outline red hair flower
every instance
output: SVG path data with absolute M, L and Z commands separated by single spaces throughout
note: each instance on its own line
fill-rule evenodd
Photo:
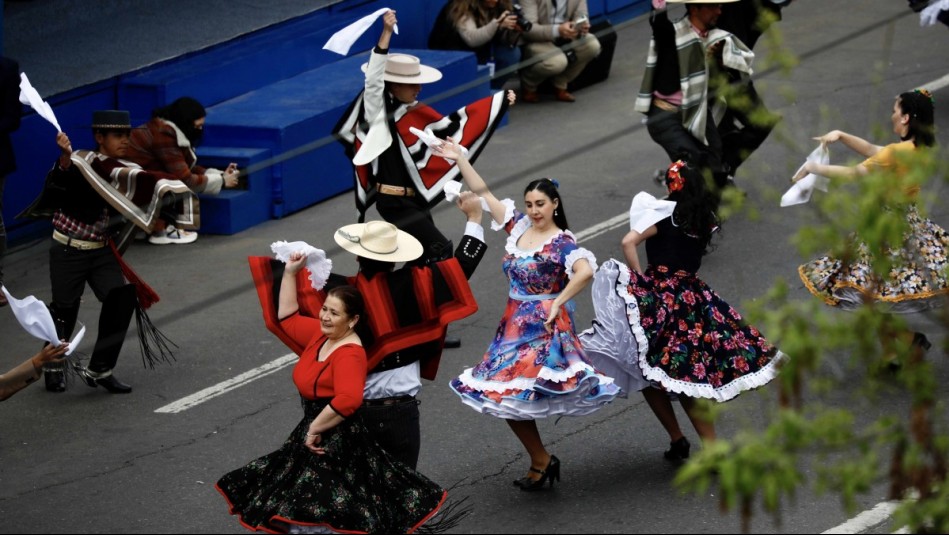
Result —
M 678 160 L 671 164 L 667 172 L 667 182 L 670 193 L 682 190 L 685 184 L 685 178 L 681 175 L 680 170 L 686 167 L 686 163 L 682 160 Z

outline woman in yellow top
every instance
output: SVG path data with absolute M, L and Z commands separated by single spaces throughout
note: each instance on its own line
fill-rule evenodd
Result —
M 888 312 L 907 313 L 925 310 L 932 305 L 935 297 L 949 294 L 949 282 L 945 274 L 948 266 L 949 234 L 931 220 L 920 217 L 913 202 L 919 191 L 918 185 L 909 185 L 903 189 L 911 204 L 905 207 L 909 228 L 901 248 L 886 250 L 893 263 L 887 277 L 874 274 L 871 263 L 871 253 L 865 244 L 859 244 L 856 258 L 847 263 L 830 256 L 825 256 L 799 267 L 799 274 L 809 290 L 828 304 L 850 310 L 860 307 L 869 301 L 885 305 Z M 932 96 L 926 89 L 904 92 L 895 101 L 891 118 L 894 132 L 902 141 L 884 146 L 878 146 L 856 136 L 835 130 L 817 138 L 823 143 L 840 142 L 868 159 L 853 167 L 807 163 L 793 179 L 798 180 L 810 172 L 836 179 L 859 178 L 874 171 L 889 172 L 899 179 L 908 173 L 913 151 L 935 145 L 934 126 L 934 108 Z M 913 333 L 913 345 L 927 349 L 931 346 L 923 333 Z

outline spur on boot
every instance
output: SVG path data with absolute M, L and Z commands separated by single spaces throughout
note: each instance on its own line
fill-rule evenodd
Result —
M 535 480 L 528 476 L 514 481 L 514 485 L 519 487 L 524 491 L 534 491 L 542 489 L 545 483 L 549 480 L 551 488 L 555 480 L 560 482 L 560 462 L 558 458 L 552 455 L 545 470 L 540 470 L 530 466 L 530 472 L 540 474 L 539 478 Z
M 65 368 L 61 365 L 52 366 L 46 365 L 44 367 L 44 373 L 45 387 L 47 391 L 60 393 L 66 391 Z
M 686 437 L 684 436 L 674 442 L 670 443 L 670 449 L 664 452 L 664 456 L 667 460 L 674 461 L 682 461 L 688 458 L 690 454 L 690 444 Z

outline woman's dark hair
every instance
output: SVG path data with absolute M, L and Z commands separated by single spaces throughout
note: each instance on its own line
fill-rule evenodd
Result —
M 500 0 L 495 8 L 491 11 L 484 6 L 483 0 L 452 0 L 452 5 L 449 9 L 448 17 L 450 21 L 456 24 L 466 17 L 471 15 L 477 27 L 481 27 L 500 16 L 503 11 L 513 12 L 511 0 Z
M 665 182 L 669 190 L 668 200 L 676 202 L 676 206 L 672 217 L 672 222 L 689 235 L 697 237 L 706 248 L 710 244 L 713 232 L 719 226 L 719 220 L 716 212 L 719 200 L 706 184 L 711 175 L 710 170 L 707 174 L 703 169 L 693 165 L 684 160 L 679 160 L 666 171 Z M 679 178 L 675 177 L 677 168 Z
M 898 98 L 898 104 L 903 114 L 909 116 L 908 128 L 906 136 L 902 138 L 904 141 L 912 138 L 915 146 L 932 147 L 935 143 L 934 110 L 933 98 L 928 90 L 915 90 L 900 94 Z
M 558 204 L 554 213 L 553 220 L 557 227 L 563 230 L 569 230 L 567 219 L 565 215 L 564 204 L 558 190 L 558 185 L 551 178 L 542 178 L 533 181 L 528 184 L 524 191 L 525 196 L 531 191 L 537 190 L 544 194 L 553 201 L 557 201 Z
M 203 131 L 198 129 L 194 128 L 194 122 L 199 119 L 206 116 L 206 111 L 202 104 L 193 98 L 189 97 L 180 97 L 167 106 L 154 109 L 152 113 L 153 118 L 160 118 L 173 122 L 185 135 L 194 147 L 199 145 L 203 136 Z
M 365 304 L 362 296 L 358 289 L 350 285 L 343 285 L 332 288 L 327 293 L 327 297 L 334 297 L 340 300 L 344 305 L 346 314 L 351 317 L 359 315 L 362 320 L 365 310 Z

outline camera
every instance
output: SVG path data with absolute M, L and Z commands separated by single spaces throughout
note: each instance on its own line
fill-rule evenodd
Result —
M 528 32 L 532 29 L 533 23 L 524 16 L 521 5 L 517 3 L 512 4 L 513 14 L 517 17 L 516 22 L 522 31 Z

